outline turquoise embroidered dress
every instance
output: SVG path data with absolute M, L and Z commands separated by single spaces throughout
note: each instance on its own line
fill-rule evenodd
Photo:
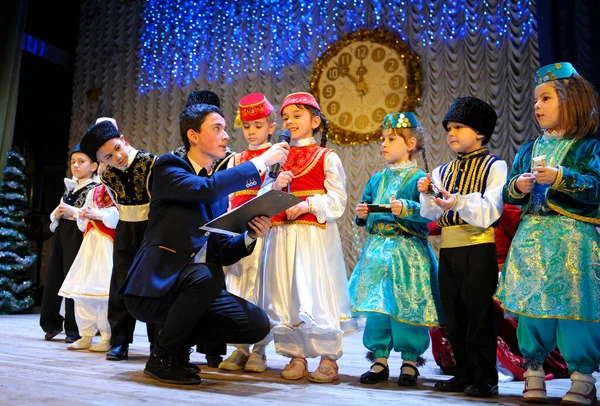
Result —
M 599 224 L 598 211 L 600 200 L 600 143 L 592 139 L 574 139 L 546 134 L 536 140 L 526 144 L 516 156 L 509 182 L 505 186 L 503 195 L 506 203 L 523 205 L 524 216 L 511 246 L 496 296 L 508 310 L 533 318 L 553 318 L 600 322 L 600 236 L 594 226 Z M 559 167 L 559 173 L 553 186 L 536 184 L 530 194 L 521 194 L 515 187 L 515 182 L 520 174 L 531 171 L 534 157 L 546 155 L 547 166 Z
M 400 216 L 395 216 L 390 213 L 370 213 L 366 220 L 356 219 L 357 226 L 366 226 L 368 234 L 359 260 L 349 282 L 352 310 L 356 312 L 374 312 L 388 315 L 397 321 L 417 326 L 434 326 L 439 324 L 438 311 L 442 307 L 439 298 L 437 275 L 437 262 L 426 240 L 428 218 L 420 217 L 419 193 L 416 186 L 418 180 L 427 174 L 417 168 L 415 162 L 391 165 L 383 171 L 374 175 L 366 185 L 362 201 L 366 203 L 381 204 L 388 204 L 392 195 L 403 202 L 403 208 Z

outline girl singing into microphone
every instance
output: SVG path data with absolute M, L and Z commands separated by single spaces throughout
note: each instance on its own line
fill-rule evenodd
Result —
M 320 357 L 320 365 L 310 374 L 309 379 L 314 382 L 331 382 L 338 379 L 338 367 L 336 361 L 342 356 L 342 335 L 356 330 L 356 322 L 351 315 L 346 270 L 338 227 L 335 221 L 343 215 L 347 199 L 345 174 L 340 158 L 333 150 L 325 148 L 328 123 L 321 113 L 318 103 L 312 95 L 307 93 L 293 93 L 286 97 L 280 110 L 283 121 L 283 128 L 291 132 L 290 151 L 288 158 L 276 179 L 269 179 L 263 184 L 262 192 L 269 190 L 287 191 L 305 200 L 272 218 L 273 226 L 265 240 L 264 254 L 257 279 L 258 305 L 266 311 L 270 319 L 277 353 L 292 359 L 281 374 L 284 379 L 296 380 L 308 375 L 307 358 Z M 313 136 L 321 132 L 321 145 L 317 144 Z

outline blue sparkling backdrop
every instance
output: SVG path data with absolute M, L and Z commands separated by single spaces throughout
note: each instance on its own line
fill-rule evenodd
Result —
M 448 42 L 470 36 L 484 36 L 489 44 L 498 48 L 506 38 L 520 37 L 522 43 L 526 43 L 535 29 L 534 19 L 529 0 L 393 1 L 378 0 L 366 1 L 317 0 L 313 1 L 240 0 L 213 0 L 201 1 L 179 0 L 147 0 L 144 12 L 144 24 L 141 40 L 142 68 L 139 75 L 139 89 L 143 94 L 154 89 L 167 89 L 172 85 L 184 87 L 202 74 L 211 82 L 222 78 L 229 83 L 248 72 L 272 73 L 278 77 L 286 66 L 297 65 L 310 66 L 326 47 L 345 34 L 363 28 L 384 28 L 396 34 L 406 42 L 409 32 L 411 39 L 417 39 L 418 46 L 427 47 L 440 40 Z M 521 28 L 517 32 L 508 30 L 510 20 Z M 312 44 L 318 44 L 316 50 Z

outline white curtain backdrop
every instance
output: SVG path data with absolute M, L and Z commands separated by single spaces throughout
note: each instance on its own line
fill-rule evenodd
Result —
M 347 21 L 349 10 L 361 15 L 360 28 L 380 28 L 401 27 L 409 47 L 421 58 L 422 84 L 422 99 L 415 112 L 428 133 L 427 157 L 432 168 L 451 159 L 454 155 L 447 146 L 441 122 L 454 97 L 471 95 L 489 102 L 497 111 L 499 119 L 489 148 L 497 155 L 511 162 L 520 145 L 538 133 L 533 114 L 533 74 L 539 66 L 536 22 L 532 33 L 525 38 L 522 34 L 524 6 L 527 15 L 535 15 L 535 2 L 487 0 L 487 8 L 505 7 L 510 16 L 505 27 L 487 26 L 490 42 L 480 31 L 473 33 L 468 29 L 464 35 L 451 39 L 436 35 L 423 46 L 423 22 L 433 17 L 440 21 L 447 9 L 440 6 L 441 2 L 395 2 L 375 8 L 367 1 L 348 2 L 346 16 L 337 20 L 327 16 L 335 16 L 325 1 L 323 7 L 294 8 L 297 20 L 311 12 L 315 26 L 325 27 L 330 36 L 312 36 L 310 50 L 302 59 L 312 61 L 307 65 L 290 64 L 276 75 L 269 71 L 256 72 L 230 77 L 220 73 L 214 81 L 207 81 L 205 73 L 208 61 L 193 61 L 200 66 L 199 74 L 183 87 L 174 79 L 168 79 L 166 87 L 143 92 L 139 91 L 143 76 L 141 51 L 145 6 L 143 2 L 115 0 L 83 0 L 82 6 L 73 95 L 73 107 L 70 146 L 75 144 L 98 116 L 113 116 L 126 139 L 137 148 L 160 154 L 170 151 L 180 144 L 177 120 L 189 92 L 198 89 L 211 89 L 219 95 L 232 139 L 231 146 L 238 152 L 246 147 L 241 131 L 233 128 L 238 100 L 249 92 L 262 92 L 277 108 L 288 93 L 308 90 L 314 61 L 335 35 L 340 37 L 353 28 Z M 337 150 L 344 164 L 347 176 L 348 205 L 340 224 L 348 272 L 352 271 L 358 259 L 364 238 L 363 231 L 353 225 L 354 208 L 361 198 L 364 187 L 371 176 L 384 167 L 377 144 L 354 147 L 341 147 L 330 142 L 328 146 Z M 244 27 L 260 39 L 262 55 L 272 54 L 275 45 L 270 41 L 271 29 L 286 30 L 285 25 L 265 29 L 260 22 L 253 27 Z M 466 0 L 456 2 L 481 14 L 486 10 L 483 1 Z M 227 25 L 228 35 L 234 35 L 234 25 Z M 228 63 L 236 63 L 234 54 Z M 407 20 L 400 21 L 404 13 Z

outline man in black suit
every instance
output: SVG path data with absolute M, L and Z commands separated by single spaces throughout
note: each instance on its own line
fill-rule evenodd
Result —
M 160 156 L 155 165 L 148 227 L 144 239 L 122 288 L 128 310 L 139 320 L 146 322 L 157 322 L 163 325 L 143 373 L 163 382 L 181 384 L 200 384 L 197 367 L 188 362 L 188 348 L 198 342 L 254 343 L 261 340 L 270 331 L 269 321 L 264 311 L 248 302 L 225 291 L 222 266 L 234 263 L 252 252 L 255 238 L 266 235 L 270 226 L 268 217 L 256 217 L 249 223 L 250 231 L 234 238 L 201 231 L 200 227 L 226 211 L 229 194 L 260 182 L 260 175 L 268 165 L 284 162 L 287 156 L 285 144 L 277 144 L 257 159 L 207 177 L 214 160 L 225 156 L 228 137 L 225 131 L 225 122 L 219 108 L 205 104 L 189 106 L 179 117 L 181 137 L 188 153 L 182 158 L 170 153 Z

